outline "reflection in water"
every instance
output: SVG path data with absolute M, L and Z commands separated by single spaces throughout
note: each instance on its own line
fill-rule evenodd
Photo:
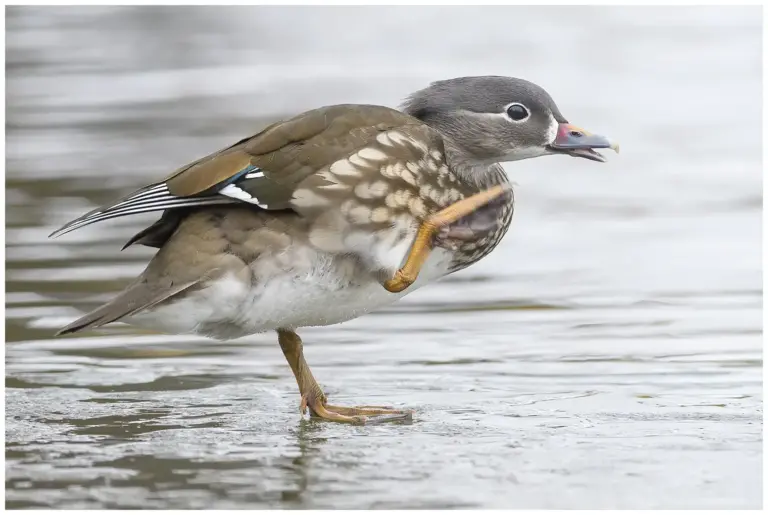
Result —
M 632 9 L 547 6 L 539 8 L 35 8 L 7 8 L 6 311 L 6 507 L 11 508 L 651 508 L 755 508 L 761 499 L 761 215 L 760 26 L 757 8 Z M 159 335 L 117 324 L 92 333 L 53 340 L 54 330 L 111 297 L 144 268 L 153 250 L 133 247 L 120 253 L 121 244 L 156 216 L 109 221 L 49 242 L 46 235 L 65 221 L 264 127 L 276 118 L 328 103 L 352 102 L 393 104 L 435 78 L 489 73 L 528 77 L 548 88 L 570 120 L 622 141 L 623 155 L 601 166 L 556 157 L 508 165 L 519 201 L 509 235 L 491 256 L 465 271 L 409 296 L 390 308 L 338 326 L 302 331 L 308 359 L 327 394 L 339 404 L 389 404 L 417 409 L 414 424 L 356 428 L 299 419 L 296 384 L 271 333 L 223 343 L 195 337 Z M 728 110 L 701 109 L 728 90 Z

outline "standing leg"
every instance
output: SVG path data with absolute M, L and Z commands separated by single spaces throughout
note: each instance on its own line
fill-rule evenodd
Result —
M 303 346 L 300 337 L 292 330 L 279 329 L 277 333 L 280 346 L 295 376 L 301 396 L 300 410 L 303 414 L 308 407 L 312 416 L 332 421 L 350 423 L 359 425 L 392 421 L 412 420 L 412 412 L 376 406 L 346 407 L 327 405 L 327 398 L 313 376 L 311 371 L 303 356 Z

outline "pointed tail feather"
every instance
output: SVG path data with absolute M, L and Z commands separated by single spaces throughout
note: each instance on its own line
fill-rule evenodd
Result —
M 185 291 L 203 281 L 205 277 L 199 279 L 183 285 L 152 291 L 146 283 L 142 281 L 135 283 L 114 299 L 69 324 L 57 332 L 54 336 L 59 336 L 72 333 L 91 328 L 97 328 L 107 324 L 135 314 L 143 310 L 148 309 Z
M 57 332 L 54 336 L 59 336 L 68 334 L 78 332 L 84 329 L 93 328 L 97 328 L 116 320 L 122 317 L 122 315 L 111 316 L 109 309 L 109 303 L 89 313 L 64 327 Z

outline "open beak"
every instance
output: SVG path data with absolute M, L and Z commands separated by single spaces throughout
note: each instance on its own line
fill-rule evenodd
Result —
M 560 123 L 555 140 L 549 146 L 550 150 L 556 153 L 562 153 L 577 157 L 581 157 L 592 160 L 602 162 L 606 160 L 604 156 L 594 150 L 597 148 L 609 148 L 618 153 L 619 149 L 618 144 L 603 136 L 597 135 L 575 126 L 568 123 Z

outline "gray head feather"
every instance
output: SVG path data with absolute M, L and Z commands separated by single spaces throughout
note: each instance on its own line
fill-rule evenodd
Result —
M 435 82 L 428 87 L 413 94 L 404 102 L 402 109 L 407 113 L 423 121 L 443 134 L 453 146 L 467 158 L 483 163 L 515 160 L 547 154 L 546 146 L 552 141 L 555 124 L 566 122 L 550 95 L 536 84 L 521 79 L 499 76 L 460 77 L 459 78 Z M 515 122 L 506 115 L 509 104 L 522 104 L 530 114 L 524 121 Z

